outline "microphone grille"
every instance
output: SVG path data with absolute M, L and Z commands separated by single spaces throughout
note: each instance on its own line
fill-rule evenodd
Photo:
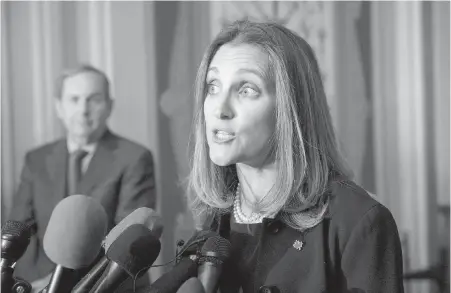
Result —
M 28 226 L 22 222 L 9 220 L 7 221 L 6 221 L 2 229 L 1 234 L 4 235 L 8 235 L 19 238 L 19 239 L 23 239 L 25 240 L 30 238 L 31 236 L 31 232 Z
M 218 258 L 224 261 L 230 256 L 231 246 L 230 242 L 226 239 L 222 237 L 217 235 L 209 238 L 207 240 L 203 246 L 201 250 L 202 255 L 204 255 L 208 252 L 214 252 L 218 254 Z
M 131 276 L 135 276 L 140 272 L 145 272 L 142 270 L 152 265 L 160 253 L 161 244 L 157 236 L 152 233 L 144 224 L 135 224 L 126 228 L 110 246 L 106 254 L 109 259 L 115 262 Z
M 136 259 L 140 262 L 142 267 L 151 266 L 158 256 L 161 249 L 161 244 L 157 236 L 150 232 L 150 234 L 142 236 L 136 240 L 131 244 L 129 252 Z
M 197 251 L 201 250 L 202 247 L 209 238 L 218 235 L 218 233 L 213 231 L 207 230 L 201 230 L 195 232 L 192 237 L 183 244 L 180 250 L 180 255 L 185 256 L 186 256 L 197 253 Z

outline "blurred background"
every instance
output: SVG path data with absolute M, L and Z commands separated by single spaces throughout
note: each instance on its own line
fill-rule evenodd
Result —
M 63 136 L 63 130 L 55 114 L 52 93 L 55 80 L 64 68 L 73 67 L 82 62 L 91 64 L 105 71 L 110 78 L 115 105 L 110 124 L 112 130 L 151 149 L 155 160 L 159 212 L 163 218 L 165 229 L 162 240 L 162 252 L 157 263 L 170 261 L 174 257 L 177 239 L 188 239 L 193 230 L 192 216 L 186 205 L 181 180 L 187 176 L 189 159 L 188 144 L 192 115 L 194 78 L 204 50 L 225 23 L 245 17 L 252 19 L 276 21 L 295 31 L 307 40 L 315 50 L 322 70 L 331 113 L 341 148 L 354 172 L 355 180 L 391 210 L 397 222 L 403 246 L 404 268 L 406 273 L 425 270 L 424 279 L 405 280 L 406 293 L 449 292 L 449 272 L 450 138 L 450 2 L 245 2 L 99 2 L 95 1 L 83 2 L 9 2 L 1 1 L 1 211 L 2 224 L 7 217 L 18 184 L 25 153 L 29 150 Z M 150 269 L 151 278 L 157 278 L 165 269 Z M 447 278 L 448 290 L 441 282 Z

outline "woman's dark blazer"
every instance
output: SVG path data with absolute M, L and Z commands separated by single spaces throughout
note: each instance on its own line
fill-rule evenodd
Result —
M 312 229 L 303 233 L 287 226 L 278 219 L 264 219 L 262 232 L 260 236 L 260 246 L 257 251 L 254 292 L 318 293 L 323 292 L 396 293 L 403 292 L 403 279 L 402 251 L 397 227 L 393 217 L 389 210 L 370 196 L 366 191 L 349 181 L 331 183 L 331 199 L 328 211 L 323 221 Z M 239 292 L 238 278 L 234 275 L 233 264 L 225 262 L 223 269 L 220 288 L 221 293 Z M 223 237 L 228 238 L 230 231 L 230 213 L 220 217 L 216 228 Z

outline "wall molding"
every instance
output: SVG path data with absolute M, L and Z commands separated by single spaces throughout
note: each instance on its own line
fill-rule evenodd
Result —
M 61 3 L 57 2 L 32 2 L 29 9 L 30 17 L 30 34 L 33 46 L 30 49 L 32 63 L 31 68 L 31 76 L 33 90 L 32 94 L 33 112 L 33 126 L 34 144 L 39 145 L 47 143 L 59 137 L 61 133 L 58 123 L 58 119 L 54 110 L 54 93 L 53 89 L 56 78 L 60 73 L 62 68 L 63 54 L 63 47 L 61 29 L 62 24 L 61 13 Z
M 403 244 L 404 270 L 409 271 L 424 269 L 431 265 L 431 243 L 436 240 L 429 238 L 430 229 L 436 229 L 430 218 L 436 204 L 434 195 L 427 192 L 428 181 L 426 159 L 426 124 L 425 109 L 426 97 L 425 90 L 424 65 L 423 4 L 419 2 L 372 2 L 372 29 L 373 67 L 374 133 L 377 193 L 382 203 L 390 209 L 395 217 Z M 406 285 L 408 292 L 429 292 L 430 281 L 417 281 L 415 286 Z
M 2 224 L 8 215 L 12 204 L 12 196 L 15 190 L 16 175 L 15 177 L 16 169 L 14 159 L 14 152 L 15 148 L 14 135 L 12 103 L 12 92 L 10 86 L 10 65 L 8 39 L 9 33 L 7 29 L 10 24 L 7 12 L 9 9 L 9 2 L 2 2 L 1 5 L 1 40 L 2 38 L 1 47 L 1 114 L 1 163 L 0 167 L 1 181 L 1 191 L 0 195 L 1 199 L 1 220 Z
M 435 149 L 435 161 L 437 168 L 437 178 L 435 183 L 437 187 L 438 197 L 439 204 L 450 204 L 450 113 L 450 18 L 450 2 L 431 2 L 432 10 L 432 26 L 433 68 L 433 76 L 434 100 L 433 105 L 435 121 L 434 125 Z

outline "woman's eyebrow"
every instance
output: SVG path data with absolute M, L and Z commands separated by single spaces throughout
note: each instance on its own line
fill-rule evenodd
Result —
M 251 73 L 258 76 L 259 77 L 264 80 L 266 80 L 265 74 L 260 70 L 258 70 L 251 68 L 242 68 L 237 71 L 239 73 Z
M 266 71 L 259 68 L 252 68 L 244 67 L 246 68 L 241 68 L 236 71 L 236 73 L 241 74 L 250 73 L 257 76 L 261 79 L 267 82 L 270 82 L 270 79 L 267 72 Z M 218 74 L 219 74 L 219 70 L 217 67 L 213 66 L 214 67 L 210 67 L 207 72 L 207 77 L 209 76 L 210 72 L 212 72 Z
M 215 67 L 210 67 L 207 72 L 208 74 L 211 70 L 212 71 L 216 73 L 219 73 L 219 70 Z

